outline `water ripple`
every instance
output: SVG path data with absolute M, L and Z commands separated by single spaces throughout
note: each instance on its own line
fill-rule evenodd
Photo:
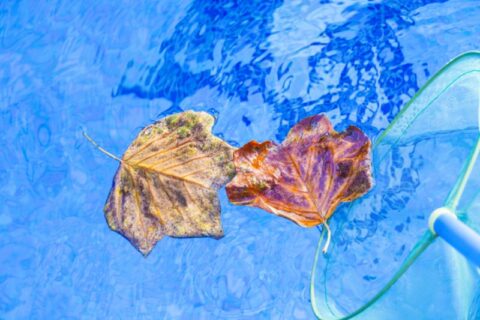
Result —
M 81 134 L 85 130 L 112 153 L 121 155 L 141 128 L 164 115 L 184 109 L 205 110 L 217 116 L 214 132 L 236 146 L 251 140 L 282 140 L 289 128 L 302 117 L 325 111 L 339 128 L 355 122 L 374 138 L 428 78 L 456 54 L 478 48 L 479 22 L 472 18 L 480 14 L 477 1 L 301 1 L 158 1 L 154 2 L 58 1 L 48 3 L 3 1 L 0 7 L 0 204 L 0 318 L 5 319 L 311 319 L 309 284 L 313 256 L 319 235 L 318 229 L 304 229 L 257 209 L 232 206 L 221 191 L 225 237 L 221 239 L 163 239 L 146 260 L 124 238 L 108 229 L 102 211 L 117 164 L 90 147 Z M 422 159 L 413 158 L 404 150 L 391 173 L 401 184 L 390 190 L 391 196 L 377 200 L 399 210 L 418 186 L 419 178 L 413 168 L 421 167 Z M 361 232 L 355 235 L 358 242 L 373 235 L 377 222 L 387 216 L 380 211 L 376 216 L 353 221 Z M 408 232 L 409 225 L 417 222 L 398 220 L 396 232 Z M 355 246 L 340 236 L 336 243 Z

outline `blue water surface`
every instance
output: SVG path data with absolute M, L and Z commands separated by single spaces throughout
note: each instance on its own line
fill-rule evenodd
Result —
M 374 139 L 427 79 L 453 57 L 467 50 L 480 49 L 480 0 L 425 1 L 214 1 L 31 1 L 1 1 L 0 7 L 0 319 L 314 319 L 310 304 L 310 275 L 319 234 L 317 228 L 306 229 L 257 209 L 230 205 L 223 189 L 220 193 L 225 237 L 221 239 L 162 239 L 146 259 L 123 238 L 108 229 L 102 210 L 118 163 L 95 150 L 82 135 L 83 129 L 111 152 L 121 156 L 141 128 L 168 114 L 190 109 L 207 111 L 216 117 L 215 133 L 237 147 L 253 139 L 282 141 L 292 124 L 309 115 L 325 112 L 339 129 L 354 123 Z

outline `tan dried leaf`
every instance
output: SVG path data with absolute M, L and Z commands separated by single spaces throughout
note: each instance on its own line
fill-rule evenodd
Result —
M 220 218 L 220 206 L 216 191 L 227 182 L 235 174 L 232 159 L 234 148 L 212 134 L 211 130 L 214 120 L 208 113 L 188 111 L 167 117 L 143 129 L 127 150 L 121 160 L 120 166 L 115 176 L 112 188 L 104 209 L 108 225 L 128 239 L 135 247 L 145 255 L 149 253 L 157 242 L 165 235 L 176 237 L 198 237 L 207 236 L 217 238 L 224 236 Z

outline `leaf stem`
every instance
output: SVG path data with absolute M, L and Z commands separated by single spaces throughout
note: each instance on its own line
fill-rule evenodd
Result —
M 123 162 L 120 158 L 109 152 L 102 147 L 89 136 L 88 135 L 85 131 L 82 131 L 84 137 L 97 148 L 97 149 L 111 158 L 116 160 L 120 162 Z
M 327 240 L 322 250 L 323 254 L 326 254 L 328 250 L 330 244 L 331 238 L 331 231 L 329 227 L 327 222 L 325 220 L 324 225 L 327 232 Z

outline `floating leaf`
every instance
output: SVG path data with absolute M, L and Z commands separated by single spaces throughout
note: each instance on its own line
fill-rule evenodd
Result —
M 270 141 L 260 143 L 253 140 L 234 152 L 234 159 L 237 175 L 227 186 L 227 195 L 232 203 L 258 207 L 291 220 L 304 227 L 309 227 L 324 224 L 329 232 L 326 222 L 340 202 L 351 201 L 366 193 L 372 187 L 370 152 L 370 142 L 367 136 L 358 128 L 351 126 L 343 133 L 336 132 L 326 116 L 317 115 L 301 121 L 291 129 L 285 141 L 280 146 Z M 324 250 L 328 248 L 330 233 Z
M 220 206 L 216 191 L 229 180 L 234 173 L 232 158 L 234 148 L 210 133 L 214 121 L 213 117 L 203 112 L 188 111 L 165 118 L 143 129 L 120 160 L 120 166 L 114 178 L 113 185 L 104 209 L 107 221 L 111 229 L 123 235 L 140 251 L 145 255 L 150 252 L 158 240 L 166 235 L 174 237 L 194 237 L 207 236 L 218 238 L 224 236 L 220 219 Z

